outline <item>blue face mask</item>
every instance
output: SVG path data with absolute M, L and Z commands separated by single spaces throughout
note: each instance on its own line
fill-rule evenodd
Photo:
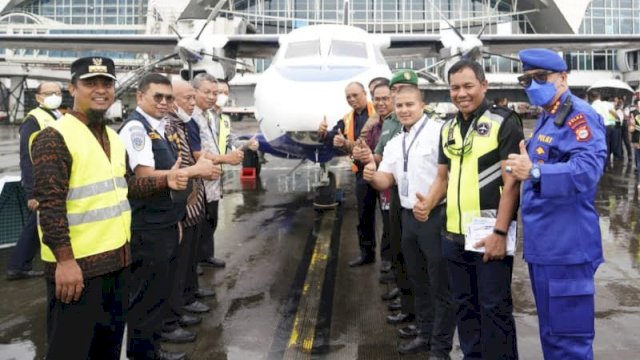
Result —
M 530 86 L 524 90 L 529 98 L 531 104 L 538 106 L 545 106 L 549 104 L 553 99 L 556 93 L 556 88 L 554 84 L 549 82 L 546 82 L 542 84 L 538 84 L 536 81 L 532 81 Z

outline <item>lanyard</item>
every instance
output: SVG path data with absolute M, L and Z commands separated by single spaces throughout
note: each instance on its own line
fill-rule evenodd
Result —
M 403 147 L 404 170 L 405 174 L 408 170 L 408 156 L 409 152 L 413 145 L 416 139 L 423 129 L 428 121 L 428 117 L 427 119 L 426 116 L 424 121 L 420 127 L 416 132 L 414 137 L 410 143 L 408 148 L 406 148 L 406 136 L 409 134 L 407 133 L 406 132 L 402 143 Z

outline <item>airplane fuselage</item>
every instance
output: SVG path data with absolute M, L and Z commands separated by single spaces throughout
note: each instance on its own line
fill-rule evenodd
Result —
M 325 116 L 331 128 L 350 110 L 345 97 L 345 87 L 352 82 L 360 82 L 366 87 L 370 80 L 380 76 L 389 78 L 391 71 L 371 37 L 363 30 L 355 27 L 339 25 L 315 25 L 295 30 L 282 39 L 280 49 L 274 58 L 272 65 L 265 71 L 256 85 L 255 96 L 256 117 L 259 122 L 266 145 L 278 155 L 296 158 L 306 158 L 315 162 L 325 162 L 331 159 L 335 154 L 331 146 L 326 146 L 317 135 L 318 126 Z

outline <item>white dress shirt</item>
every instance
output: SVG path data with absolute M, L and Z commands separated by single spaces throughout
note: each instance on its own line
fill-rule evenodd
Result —
M 405 131 L 391 139 L 387 144 L 384 150 L 382 161 L 379 166 L 378 171 L 389 173 L 393 175 L 400 194 L 401 206 L 406 209 L 412 209 L 417 201 L 416 193 L 427 194 L 437 174 L 438 164 L 438 151 L 441 129 L 444 123 L 442 120 L 424 116 L 413 125 L 409 131 Z M 404 171 L 403 138 L 408 152 L 407 174 Z M 401 184 L 405 176 L 408 182 L 408 192 L 405 197 L 402 193 Z M 424 123 L 424 128 L 416 135 Z M 413 146 L 409 147 L 414 138 Z
M 152 149 L 151 140 L 142 123 L 138 121 L 129 121 L 120 130 L 119 135 L 123 142 L 127 151 L 130 167 L 134 172 L 137 165 L 147 166 L 155 168 L 155 161 Z M 166 121 L 163 119 L 157 119 L 147 114 L 140 107 L 136 107 L 136 111 L 143 115 L 152 128 L 164 138 Z

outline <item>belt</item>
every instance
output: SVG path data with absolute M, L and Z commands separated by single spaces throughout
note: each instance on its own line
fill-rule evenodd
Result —
M 442 230 L 442 235 L 446 240 L 450 241 L 459 245 L 463 245 L 464 247 L 465 241 L 465 236 L 461 234 L 457 234 L 449 232 L 450 231 Z

